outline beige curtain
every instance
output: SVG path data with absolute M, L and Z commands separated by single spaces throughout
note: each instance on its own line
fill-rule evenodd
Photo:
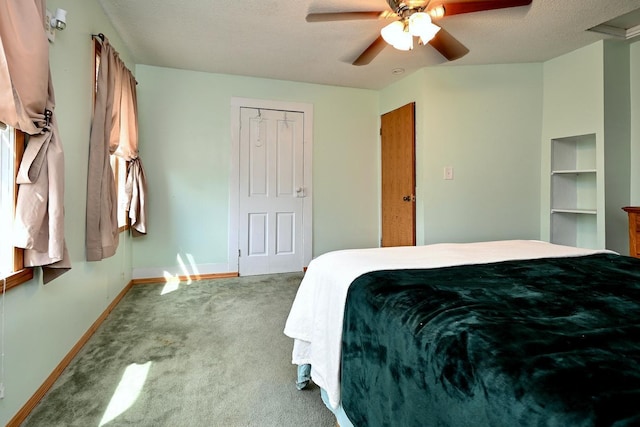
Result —
M 0 5 L 0 120 L 28 134 L 28 140 L 23 159 L 19 167 L 17 182 L 19 186 L 14 226 L 14 245 L 25 249 L 24 266 L 43 266 L 43 282 L 47 283 L 71 268 L 64 237 L 64 159 L 55 113 L 55 97 L 49 69 L 49 47 L 43 24 L 46 5 L 44 0 L 1 0 Z
M 146 192 L 146 185 L 142 164 L 138 158 L 138 142 L 136 84 L 135 79 L 106 37 L 102 43 L 94 115 L 91 130 L 87 192 L 86 252 L 88 261 L 97 261 L 114 255 L 118 245 L 117 200 L 116 187 L 110 162 L 110 155 L 114 154 L 130 162 L 128 169 L 127 183 L 128 195 L 127 206 L 133 206 L 137 209 L 142 208 L 143 212 L 133 212 L 136 222 L 132 221 L 132 226 L 138 233 L 146 233 L 146 216 L 144 210 L 144 196 Z M 130 173 L 137 173 L 135 177 Z
M 129 213 L 130 225 L 132 228 L 134 236 L 147 233 L 146 226 L 146 208 L 145 203 L 146 191 L 146 179 L 141 159 L 139 158 L 138 141 L 137 112 L 137 95 L 136 88 L 137 82 L 131 73 L 128 73 L 128 78 L 124 87 L 124 95 L 122 105 L 123 115 L 130 118 L 126 122 L 122 122 L 121 131 L 121 142 L 116 153 L 128 161 L 126 184 L 125 188 L 127 197 L 126 205 L 126 209 Z
M 134 236 L 144 234 L 146 234 L 146 209 L 145 205 L 146 187 L 146 180 L 141 160 L 139 157 L 130 161 L 128 165 L 126 187 L 126 191 L 128 199 L 127 209 L 129 213 L 130 224 L 132 228 Z

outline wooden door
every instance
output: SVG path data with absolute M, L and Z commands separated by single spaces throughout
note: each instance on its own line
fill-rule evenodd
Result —
M 245 108 L 241 108 L 240 151 L 240 179 L 239 212 L 240 216 L 239 239 L 239 274 L 246 275 L 303 271 L 303 199 L 306 194 L 303 170 L 304 153 L 303 132 L 304 114 L 300 112 Z
M 382 233 L 381 246 L 411 246 L 416 244 L 415 227 L 415 102 L 406 105 L 381 116 L 381 140 L 382 222 L 381 227 Z

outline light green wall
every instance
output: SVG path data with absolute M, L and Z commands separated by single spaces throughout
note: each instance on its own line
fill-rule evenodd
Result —
M 36 278 L 7 292 L 5 301 L 4 374 L 5 398 L 0 401 L 0 425 L 5 425 L 27 401 L 127 283 L 131 276 L 130 243 L 123 243 L 114 257 L 99 263 L 85 262 L 84 237 L 88 147 L 92 100 L 92 70 L 93 66 L 91 33 L 104 32 L 130 65 L 130 56 L 96 1 L 49 0 L 47 6 L 51 10 L 61 7 L 68 11 L 68 24 L 65 30 L 57 33 L 55 43 L 50 45 L 50 62 L 57 103 L 56 110 L 65 157 L 65 220 L 66 238 L 73 269 L 45 286 L 41 284 L 38 268 Z
M 590 133 L 602 131 L 603 110 L 604 106 L 602 41 L 583 48 L 544 63 L 544 97 L 543 136 L 554 137 L 560 137 Z
M 598 170 L 603 170 L 604 165 L 603 161 L 604 121 L 603 115 L 604 103 L 604 90 L 603 43 L 599 42 L 546 62 L 544 66 L 544 99 L 542 131 L 541 182 L 542 193 L 541 206 L 541 235 L 544 240 L 550 240 L 550 203 L 551 139 L 590 134 L 596 135 Z M 586 246 L 605 247 L 603 232 L 594 243 Z M 597 215 L 598 229 L 604 229 L 604 215 Z M 598 193 L 597 205 L 604 206 L 604 191 Z M 597 177 L 598 187 L 602 187 L 604 183 L 604 174 L 599 173 Z
M 148 196 L 149 234 L 135 241 L 133 256 L 135 272 L 173 271 L 176 267 L 178 254 L 184 261 L 189 254 L 196 264 L 226 273 L 229 209 L 229 177 L 231 141 L 231 98 L 236 97 L 313 104 L 313 256 L 335 249 L 377 246 L 378 220 L 378 95 L 376 91 L 204 73 L 139 65 L 137 69 L 141 151 L 141 157 L 150 183 Z
M 630 204 L 636 206 L 640 206 L 640 42 L 635 42 L 630 47 L 630 67 L 631 119 L 631 153 L 630 157 L 631 165 L 631 187 Z
M 596 201 L 597 215 L 595 228 L 586 221 L 578 221 L 578 245 L 582 246 L 611 249 L 624 254 L 628 252 L 628 244 L 626 216 L 621 208 L 630 202 L 632 173 L 637 166 L 630 162 L 631 106 L 634 101 L 630 94 L 630 50 L 626 43 L 610 41 L 601 41 L 544 63 L 544 98 L 542 136 L 541 186 L 543 190 L 541 204 L 541 234 L 544 240 L 550 238 L 550 139 L 579 135 L 596 134 L 596 152 L 597 186 Z
M 604 164 L 605 168 L 605 244 L 606 248 L 628 255 L 628 215 L 621 208 L 630 204 L 631 172 L 630 149 L 630 65 L 629 44 L 617 41 L 605 41 L 603 46 L 604 68 L 604 94 L 605 100 L 603 114 L 604 118 L 605 152 Z
M 539 197 L 540 126 L 542 111 L 542 66 L 538 64 L 459 66 L 426 68 L 381 91 L 381 104 L 383 113 L 411 101 L 416 101 L 417 215 L 420 228 L 418 239 L 425 243 L 481 241 L 503 239 L 535 239 L 539 237 Z M 446 166 L 454 167 L 454 180 L 443 180 L 443 171 Z

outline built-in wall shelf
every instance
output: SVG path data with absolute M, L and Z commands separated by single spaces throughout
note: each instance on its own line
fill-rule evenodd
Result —
M 560 213 L 577 214 L 597 215 L 597 210 L 581 209 L 551 209 L 551 213 Z
M 596 156 L 596 134 L 591 134 L 582 135 L 551 139 L 551 242 L 559 244 L 574 246 L 590 247 L 597 245 L 597 179 Z
M 552 175 L 571 174 L 573 175 L 582 174 L 596 173 L 596 169 L 581 169 L 579 170 L 555 170 L 551 172 Z

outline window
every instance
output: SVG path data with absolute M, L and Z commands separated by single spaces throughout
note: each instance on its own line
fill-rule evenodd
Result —
M 14 248 L 10 238 L 12 231 L 17 193 L 17 187 L 15 180 L 24 149 L 25 143 L 24 134 L 0 123 L 0 237 L 0 279 L 6 279 L 2 287 L 11 288 L 29 280 L 33 277 L 33 271 L 29 268 L 25 269 L 23 261 L 23 249 Z
M 117 210 L 118 226 L 121 233 L 128 228 L 128 217 L 126 209 L 126 199 L 127 201 L 125 190 L 126 179 L 127 163 L 123 158 L 115 155 L 111 155 L 110 158 L 116 184 L 117 198 Z
M 4 126 L 0 134 L 0 203 L 0 236 L 10 236 L 14 212 L 14 156 L 15 134 L 10 127 Z M 13 247 L 9 239 L 3 238 L 0 250 L 0 276 L 4 277 L 13 271 Z
M 118 225 L 120 232 L 128 229 L 128 217 L 126 209 L 126 199 L 127 201 L 125 190 L 126 179 L 127 161 L 120 157 L 115 155 L 110 155 L 110 162 L 113 172 L 116 185 L 117 201 L 117 211 Z M 95 104 L 95 96 L 97 92 L 97 82 L 100 65 L 101 45 L 95 38 L 94 41 L 94 106 Z

